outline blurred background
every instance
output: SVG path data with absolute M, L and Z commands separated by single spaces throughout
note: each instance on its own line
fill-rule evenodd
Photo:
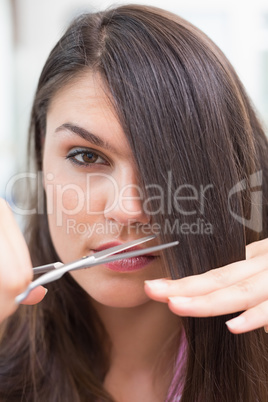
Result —
M 48 0 L 44 1 L 28 0 L 0 0 L 0 50 L 1 54 L 0 75 L 0 197 L 6 197 L 6 186 L 14 174 L 25 171 L 26 142 L 29 118 L 32 100 L 40 72 L 49 52 L 63 33 L 70 21 L 83 11 L 99 11 L 109 6 L 128 3 L 149 4 L 167 9 L 178 14 L 192 22 L 210 36 L 224 52 L 234 66 L 246 88 L 267 130 L 268 124 L 268 0 L 246 1 L 242 0 L 166 0 L 120 1 L 116 2 L 96 0 Z

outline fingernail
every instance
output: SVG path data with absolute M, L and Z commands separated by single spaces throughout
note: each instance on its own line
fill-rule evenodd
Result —
M 190 297 L 185 297 L 177 296 L 173 296 L 175 297 L 170 297 L 168 298 L 170 302 L 177 305 L 180 304 L 184 304 L 189 302 L 193 299 Z
M 44 298 L 48 292 L 48 290 L 49 289 L 45 288 L 44 287 L 45 291 Z
M 164 279 L 158 279 L 154 280 L 146 280 L 145 283 L 148 287 L 154 291 L 159 291 L 166 290 L 168 286 L 168 282 Z
M 231 320 L 226 322 L 226 324 L 228 327 L 228 328 L 232 329 L 236 329 L 243 325 L 246 321 L 245 317 L 241 316 L 239 316 Z

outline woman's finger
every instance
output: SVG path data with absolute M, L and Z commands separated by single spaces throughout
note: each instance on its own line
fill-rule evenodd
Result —
M 262 240 L 254 242 L 246 246 L 246 258 L 249 259 L 259 256 L 267 254 L 268 255 L 268 238 Z M 268 264 L 268 257 L 267 258 L 267 266 Z
M 263 271 L 255 276 L 223 289 L 218 290 L 202 296 L 192 297 L 181 297 L 177 296 L 169 298 L 169 308 L 175 313 L 182 316 L 203 317 L 215 316 L 233 313 L 239 311 L 247 310 L 267 300 L 268 298 L 268 291 L 267 287 L 268 279 L 268 271 Z
M 23 278 L 25 282 L 25 286 L 31 282 L 33 276 L 32 265 L 28 249 L 23 236 L 13 215 L 9 206 L 5 200 L 0 199 L 0 220 L 1 224 L 0 229 L 0 253 L 1 257 L 0 276 L 1 277 L 0 286 L 5 282 L 5 278 L 10 281 L 14 280 L 15 284 L 18 278 Z
M 36 304 L 43 300 L 43 299 L 47 293 L 48 290 L 42 286 L 39 286 L 31 291 L 29 295 L 27 297 L 21 304 L 30 305 Z
M 267 333 L 268 321 L 268 301 L 266 301 L 246 311 L 242 314 L 237 317 L 226 322 L 227 327 L 232 333 L 237 334 L 246 332 L 254 330 L 262 327 L 266 327 L 266 331 Z
M 12 300 L 10 300 L 10 298 L 8 294 L 0 294 L 0 323 L 10 315 L 14 313 L 17 308 L 17 304 L 15 302 L 15 298 Z
M 145 281 L 145 291 L 149 297 L 157 301 L 167 302 L 169 297 L 178 296 L 184 296 L 189 297 L 205 295 L 217 290 L 225 288 L 247 279 L 268 269 L 268 259 L 264 258 L 261 256 L 253 259 L 245 260 L 233 263 L 221 268 L 214 269 L 202 274 L 191 276 L 176 280 L 161 279 Z
M 9 206 L 5 200 L 0 199 L 0 283 L 0 322 L 2 321 L 14 312 L 17 308 L 17 304 L 15 301 L 15 297 L 24 291 L 31 282 L 33 275 L 32 265 L 27 245 Z M 33 300 L 42 298 L 41 295 L 35 296 Z

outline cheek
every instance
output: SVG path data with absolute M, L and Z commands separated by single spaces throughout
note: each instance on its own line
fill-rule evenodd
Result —
M 105 213 L 104 211 L 115 206 L 119 191 L 111 176 L 104 177 L 100 174 L 72 174 L 68 174 L 68 170 L 64 173 L 52 173 L 50 169 L 49 173 L 44 172 L 44 188 L 46 193 L 47 207 L 48 213 L 53 214 L 59 212 L 64 215 L 69 216 L 79 215 L 81 213 L 85 213 L 92 216 Z
M 44 188 L 46 193 L 47 211 L 50 232 L 53 244 L 58 255 L 63 262 L 69 262 L 88 254 L 92 240 L 98 235 L 97 231 L 104 233 L 105 223 L 103 212 L 106 207 L 107 201 L 106 194 L 113 194 L 111 181 L 106 178 L 88 176 L 85 174 L 68 174 L 68 170 L 59 173 L 56 168 L 52 174 L 52 164 L 50 172 L 44 171 Z
M 55 217 L 57 225 L 62 225 L 66 218 L 71 217 L 79 217 L 84 212 L 86 203 L 85 192 L 83 186 L 79 186 L 75 184 L 65 182 L 59 178 L 57 178 L 57 182 L 48 184 L 45 187 L 47 206 L 47 211 L 49 215 L 53 215 Z
M 47 211 L 50 234 L 55 248 L 61 260 L 66 263 L 79 258 L 88 253 L 89 241 L 88 236 L 89 226 L 93 224 L 99 217 L 97 216 L 93 217 L 87 214 L 84 201 L 84 191 L 79 186 L 79 191 L 72 185 L 58 183 L 50 183 L 45 186 L 47 203 Z

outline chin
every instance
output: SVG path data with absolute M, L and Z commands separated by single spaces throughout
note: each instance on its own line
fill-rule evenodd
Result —
M 150 300 L 146 295 L 143 295 L 143 297 L 130 297 L 122 299 L 122 297 L 118 297 L 118 295 L 114 295 L 110 297 L 105 296 L 101 297 L 101 295 L 96 296 L 98 297 L 93 297 L 90 295 L 92 300 L 93 298 L 95 302 L 96 302 L 105 306 L 113 308 L 132 308 L 140 306 L 146 303 Z
M 99 303 L 108 307 L 127 308 L 138 306 L 146 303 L 150 300 L 144 291 L 144 280 L 132 281 L 120 279 L 119 278 L 112 280 L 104 280 L 106 279 L 96 281 L 92 278 L 88 279 L 82 277 L 79 271 L 74 271 L 70 273 L 75 281 L 87 292 L 91 299 Z

